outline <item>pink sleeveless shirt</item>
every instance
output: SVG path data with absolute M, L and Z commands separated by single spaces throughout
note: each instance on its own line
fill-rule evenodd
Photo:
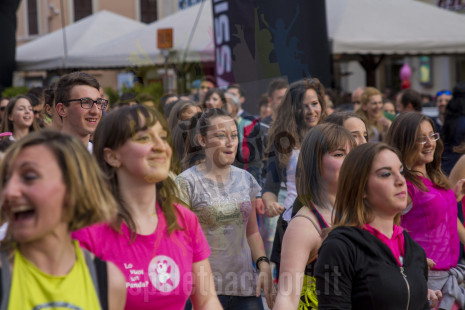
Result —
M 457 229 L 457 204 L 454 192 L 437 186 L 427 178 L 419 177 L 429 191 L 423 192 L 407 180 L 408 193 L 412 199 L 412 207 L 408 212 L 402 215 L 401 224 L 408 232 L 415 241 L 422 246 L 426 253 L 427 258 L 431 259 L 437 264 L 431 269 L 436 270 L 447 270 L 457 265 L 459 254 L 459 239 Z

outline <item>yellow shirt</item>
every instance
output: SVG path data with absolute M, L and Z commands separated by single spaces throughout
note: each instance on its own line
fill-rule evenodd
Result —
M 40 270 L 32 263 L 22 256 L 16 248 L 15 252 L 14 263 L 12 278 L 11 290 L 9 299 L 8 310 L 27 309 L 52 309 L 57 310 L 72 309 L 76 310 L 79 309 L 88 310 L 101 309 L 96 291 L 82 251 L 76 241 L 74 241 L 77 258 L 76 262 L 69 273 L 64 276 L 53 276 L 45 273 Z

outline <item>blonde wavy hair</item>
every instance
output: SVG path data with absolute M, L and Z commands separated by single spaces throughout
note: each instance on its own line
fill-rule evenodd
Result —
M 95 160 L 84 146 L 81 141 L 72 136 L 51 130 L 42 130 L 28 135 L 12 145 L 8 150 L 0 166 L 0 191 L 2 191 L 8 182 L 14 162 L 22 151 L 29 147 L 40 145 L 47 147 L 54 156 L 62 174 L 63 182 L 66 187 L 65 218 L 68 223 L 68 230 L 72 232 L 95 223 L 110 221 L 116 217 L 116 203 L 106 184 L 104 177 Z M 14 241 L 11 233 L 8 228 L 5 239 L 1 242 L 3 247 Z M 0 204 L 0 221 L 3 223 L 9 221 L 2 207 L 3 200 Z

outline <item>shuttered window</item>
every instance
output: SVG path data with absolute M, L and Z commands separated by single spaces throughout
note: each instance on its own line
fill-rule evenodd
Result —
M 74 0 L 74 21 L 77 21 L 92 14 L 92 0 Z
M 38 15 L 37 4 L 37 0 L 27 0 L 27 7 L 28 27 L 28 34 L 31 35 L 37 35 L 38 33 Z
M 140 10 L 141 22 L 148 23 L 150 23 L 156 21 L 158 16 L 157 11 L 157 0 L 140 0 Z

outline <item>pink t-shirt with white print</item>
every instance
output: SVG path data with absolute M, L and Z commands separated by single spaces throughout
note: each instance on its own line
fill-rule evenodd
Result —
M 184 309 L 185 303 L 192 291 L 192 264 L 208 258 L 210 254 L 210 250 L 208 244 L 195 214 L 183 206 L 175 205 L 178 213 L 178 222 L 183 230 L 176 230 L 168 235 L 166 221 L 159 205 L 157 203 L 158 224 L 154 233 L 150 235 L 136 235 L 136 239 L 131 243 L 129 230 L 124 222 L 121 228 L 122 234 L 112 229 L 108 224 L 94 225 L 72 233 L 73 238 L 79 240 L 81 246 L 87 249 L 103 260 L 110 261 L 117 265 L 126 277 L 127 297 L 125 309 L 130 310 L 158 309 L 177 310 Z

